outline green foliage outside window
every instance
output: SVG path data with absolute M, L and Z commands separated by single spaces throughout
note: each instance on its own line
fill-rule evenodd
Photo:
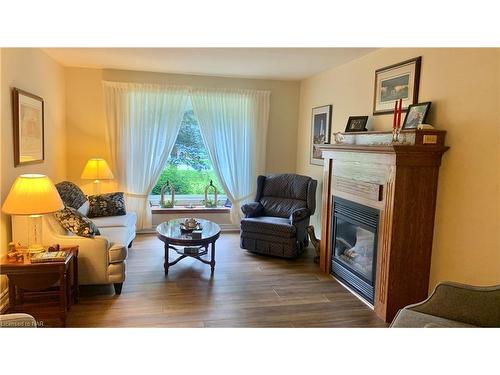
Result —
M 178 169 L 174 166 L 170 165 L 165 169 L 164 169 L 157 183 L 152 191 L 152 195 L 159 195 L 161 191 L 161 186 L 165 184 L 168 178 L 173 186 L 176 194 L 182 195 L 187 194 L 185 195 L 191 194 L 204 195 L 204 189 L 212 179 L 220 194 L 224 194 L 223 190 L 218 181 L 214 171 L 210 170 L 200 171 L 184 169 Z
M 169 180 L 174 188 L 176 193 L 180 195 L 204 195 L 204 189 L 209 183 L 212 180 L 220 194 L 225 194 L 216 176 L 209 158 L 207 150 L 203 142 L 200 131 L 199 126 L 192 110 L 185 112 L 177 138 L 176 142 L 173 148 L 166 166 L 162 172 L 157 182 L 152 191 L 152 195 L 159 195 L 161 191 L 161 187 Z

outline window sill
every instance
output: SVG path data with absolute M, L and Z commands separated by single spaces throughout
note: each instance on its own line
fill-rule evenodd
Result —
M 209 208 L 202 206 L 196 206 L 192 208 L 179 206 L 176 206 L 172 208 L 168 208 L 152 207 L 152 214 L 176 214 L 189 213 L 187 212 L 194 213 L 229 213 L 231 208 L 225 207 L 221 207 Z

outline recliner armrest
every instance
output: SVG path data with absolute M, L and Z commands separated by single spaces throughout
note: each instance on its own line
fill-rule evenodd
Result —
M 241 209 L 247 219 L 248 218 L 259 216 L 262 213 L 264 208 L 262 204 L 259 202 L 250 202 L 252 203 L 244 204 L 241 208 Z
M 310 210 L 306 208 L 300 208 L 295 210 L 294 210 L 290 216 L 290 220 L 292 224 L 294 224 L 310 217 Z

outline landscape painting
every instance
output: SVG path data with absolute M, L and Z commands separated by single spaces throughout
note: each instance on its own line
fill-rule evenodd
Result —
M 388 101 L 393 102 L 396 100 L 403 99 L 403 100 L 408 98 L 409 83 L 410 75 L 405 73 L 404 75 L 384 80 L 381 81 L 380 100 L 382 102 L 386 102 Z
M 15 143 L 14 148 L 15 166 L 42 162 L 44 158 L 44 106 L 43 99 L 37 96 L 18 89 L 13 89 L 14 135 Z
M 375 71 L 374 97 L 373 114 L 376 115 L 394 113 L 395 101 L 402 99 L 402 107 L 403 111 L 407 110 L 409 106 L 418 102 L 418 97 L 421 61 L 421 56 L 413 59 L 382 68 Z

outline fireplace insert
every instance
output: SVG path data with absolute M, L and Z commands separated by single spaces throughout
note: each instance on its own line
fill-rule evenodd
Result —
M 332 215 L 332 243 L 331 272 L 338 279 L 354 290 L 372 304 L 374 300 L 377 242 L 377 234 L 379 219 L 379 210 L 338 197 L 334 197 Z

